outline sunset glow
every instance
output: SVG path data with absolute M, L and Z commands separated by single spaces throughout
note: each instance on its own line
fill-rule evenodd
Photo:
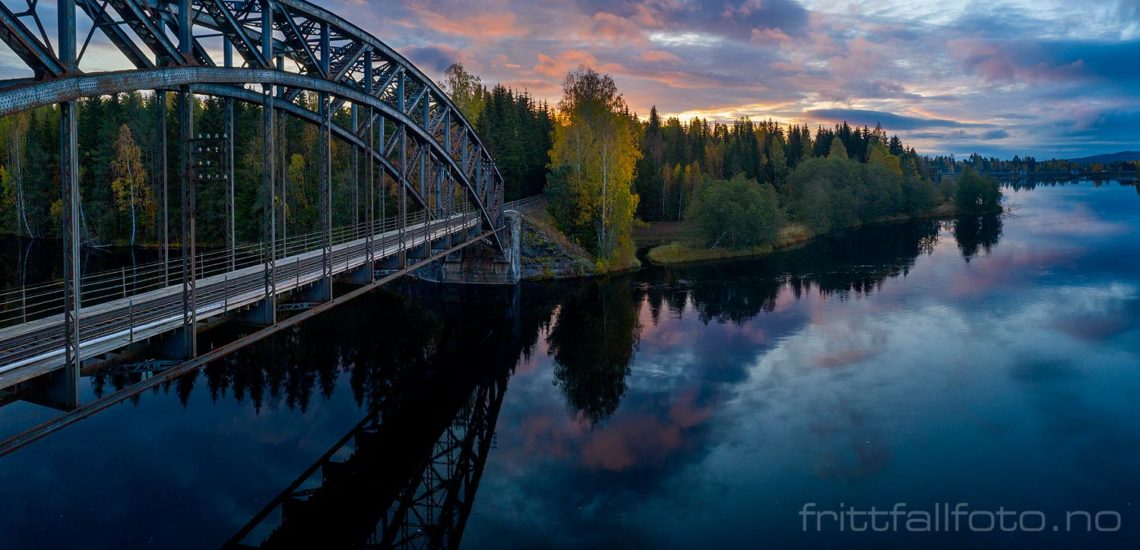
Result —
M 1028 154 L 1063 157 L 1133 148 L 1140 111 L 1137 104 L 1135 59 L 1140 59 L 1140 3 L 1124 0 L 1078 5 L 1064 0 L 972 2 L 953 0 L 943 2 L 836 0 L 623 1 L 531 2 L 496 0 L 477 4 L 449 0 L 407 1 L 323 0 L 335 11 L 357 14 L 356 24 L 379 36 L 434 76 L 456 61 L 489 83 L 501 82 L 543 99 L 556 100 L 565 73 L 583 64 L 613 75 L 631 107 L 643 115 L 655 104 L 662 114 L 726 121 L 743 116 L 787 122 L 829 125 L 843 120 L 872 126 L 878 121 L 924 153 Z

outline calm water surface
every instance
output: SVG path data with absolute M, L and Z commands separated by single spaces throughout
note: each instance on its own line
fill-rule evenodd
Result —
M 326 546 L 461 537 L 465 547 L 843 547 L 1073 546 L 1136 548 L 1140 544 L 1140 196 L 1135 187 L 1083 184 L 1006 192 L 1013 213 L 1000 218 L 901 224 L 850 231 L 770 258 L 674 270 L 654 269 L 605 281 L 496 291 L 447 290 L 410 284 L 370 296 L 0 459 L 0 548 L 216 547 L 236 536 L 249 545 L 324 541 Z M 1016 511 L 1029 529 L 1046 520 L 1041 534 L 969 533 L 963 516 L 960 532 L 917 534 L 854 533 L 801 511 L 892 509 L 902 503 L 903 510 L 933 512 L 935 505 L 966 503 L 966 511 Z M 0 408 L 0 438 L 9 436 L 60 413 L 24 400 Z M 85 376 L 82 400 L 89 401 L 148 374 L 120 367 Z M 1065 534 L 1068 511 L 1101 513 L 1101 526 L 1119 531 L 1090 533 L 1080 517 Z M 229 327 L 207 337 L 221 342 L 242 329 Z

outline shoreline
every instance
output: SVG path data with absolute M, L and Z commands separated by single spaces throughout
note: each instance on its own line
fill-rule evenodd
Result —
M 654 246 L 644 255 L 647 261 L 655 266 L 668 267 L 742 259 L 759 258 L 778 252 L 792 250 L 819 238 L 844 230 L 873 225 L 900 223 L 921 220 L 938 220 L 955 218 L 963 216 L 953 202 L 946 202 L 931 210 L 914 215 L 889 217 L 835 229 L 821 234 L 813 234 L 800 224 L 789 224 L 782 227 L 776 244 L 735 250 L 726 249 L 696 248 L 680 240 Z M 972 215 L 999 215 L 1005 212 L 1004 206 L 1000 211 Z

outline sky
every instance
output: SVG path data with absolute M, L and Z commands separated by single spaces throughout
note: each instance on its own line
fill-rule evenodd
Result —
M 725 121 L 745 116 L 788 123 L 882 125 L 922 152 L 1065 158 L 1140 148 L 1140 0 L 985 0 L 480 0 L 317 0 L 379 37 L 436 78 L 451 62 L 459 62 L 490 85 L 499 82 L 555 103 L 567 72 L 583 64 L 612 75 L 632 109 L 644 117 L 655 104 L 662 114 Z
M 654 105 L 663 115 L 726 122 L 745 116 L 784 123 L 881 125 L 923 153 L 981 154 L 1006 158 L 1016 154 L 1050 158 L 1068 158 L 1140 148 L 1140 0 L 478 0 L 313 0 L 380 38 L 437 80 L 448 65 L 458 61 L 488 84 L 502 83 L 556 104 L 565 74 L 583 64 L 613 76 L 631 108 L 644 117 Z M 0 45 L 0 79 L 27 72 L 12 53 Z M 87 71 L 112 46 L 94 41 Z M 118 68 L 108 55 L 105 69 Z M 11 7 L 21 0 L 0 0 Z

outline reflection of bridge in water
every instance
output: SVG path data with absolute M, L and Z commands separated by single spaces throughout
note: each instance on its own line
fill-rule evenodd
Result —
M 487 457 L 493 445 L 495 425 L 506 387 L 506 377 L 480 383 L 458 407 L 441 405 L 434 400 L 421 410 L 403 411 L 396 417 L 381 420 L 381 414 L 371 413 L 257 515 L 226 545 L 231 547 L 300 548 L 408 547 L 417 548 L 458 548 Z
M 163 374 L 173 377 L 241 347 L 199 355 L 197 334 L 210 319 L 239 317 L 266 327 L 249 342 L 310 317 L 303 314 L 279 320 L 280 302 L 290 297 L 314 314 L 362 294 L 354 290 L 334 300 L 333 280 L 346 277 L 367 290 L 438 260 L 448 264 L 441 272 L 466 281 L 512 283 L 518 279 L 516 218 L 506 213 L 501 175 L 470 123 L 436 84 L 382 41 L 326 9 L 303 0 L 59 0 L 53 4 L 25 0 L 20 10 L 0 1 L 0 40 L 26 67 L 29 77 L 0 81 L 0 116 L 53 105 L 60 114 L 59 174 L 63 235 L 63 279 L 46 285 L 21 288 L 0 295 L 0 390 L 52 373 L 57 403 L 74 410 L 81 367 L 106 355 L 162 336 L 161 355 L 188 362 Z M 80 260 L 82 204 L 79 186 L 78 99 L 136 91 L 153 91 L 160 99 L 156 123 L 160 145 L 162 260 L 121 272 L 83 274 Z M 318 232 L 303 236 L 286 235 L 286 148 L 281 146 L 287 116 L 317 127 Z M 234 141 L 258 138 L 262 150 L 260 181 L 251 184 L 258 197 L 260 242 L 241 246 L 236 240 Z M 199 187 L 225 193 L 225 251 L 200 255 L 197 235 Z M 351 189 L 353 225 L 335 226 L 332 142 L 337 139 L 352 151 Z M 207 135 L 195 133 L 195 96 L 219 97 L 224 103 L 223 133 Z M 234 102 L 250 103 L 261 112 L 258 136 L 235 136 Z M 176 241 L 181 257 L 172 257 L 167 174 L 177 174 L 180 225 Z M 92 39 L 118 53 L 131 70 L 106 71 L 102 60 L 84 58 Z M 469 245 L 481 245 L 495 252 L 481 262 L 461 261 Z M 176 93 L 176 129 L 167 130 L 168 93 Z M 176 136 L 176 147 L 167 147 L 168 136 Z M 168 164 L 166 150 L 179 151 Z M 86 38 L 76 30 L 89 25 Z

